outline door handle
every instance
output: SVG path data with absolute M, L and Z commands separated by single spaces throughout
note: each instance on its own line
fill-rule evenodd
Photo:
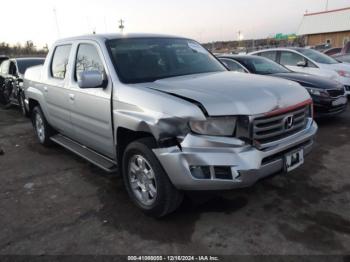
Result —
M 44 93 L 45 91 L 47 94 L 48 90 L 48 89 L 45 85 L 44 89 Z
M 73 94 L 69 94 L 69 99 L 72 101 L 76 100 L 75 99 L 75 95 Z

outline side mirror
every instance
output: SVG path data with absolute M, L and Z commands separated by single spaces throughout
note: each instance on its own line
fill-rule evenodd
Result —
M 299 67 L 307 67 L 308 63 L 307 65 L 307 61 L 304 60 L 297 63 L 298 68 Z
M 81 88 L 103 88 L 105 84 L 105 82 L 104 75 L 98 71 L 84 71 L 80 73 L 78 81 L 78 86 Z

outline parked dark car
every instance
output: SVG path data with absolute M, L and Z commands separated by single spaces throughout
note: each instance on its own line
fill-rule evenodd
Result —
M 44 58 L 15 58 L 6 60 L 1 63 L 0 71 L 0 75 L 3 80 L 2 86 L 0 88 L 0 101 L 4 106 L 12 105 L 16 105 L 20 106 L 23 114 L 26 115 L 27 113 L 26 107 L 24 105 L 24 93 L 22 89 L 23 83 L 23 77 L 26 69 L 33 66 L 40 65 L 44 63 Z
M 343 48 L 332 48 L 325 50 L 323 53 L 329 56 L 333 56 L 341 53 L 342 49 Z
M 219 59 L 232 71 L 236 71 L 282 78 L 297 82 L 308 90 L 313 100 L 314 104 L 315 116 L 318 117 L 334 115 L 341 113 L 347 109 L 347 97 L 345 94 L 345 87 L 340 83 L 329 79 L 303 73 L 296 73 L 277 63 L 263 57 L 244 55 L 246 56 L 236 56 L 228 55 L 226 56 L 220 56 Z
M 1 65 L 3 62 L 4 61 L 10 59 L 6 56 L 2 55 L 0 55 L 0 67 L 1 69 Z M 0 75 L 0 90 L 4 83 L 4 77 L 2 77 L 1 73 Z

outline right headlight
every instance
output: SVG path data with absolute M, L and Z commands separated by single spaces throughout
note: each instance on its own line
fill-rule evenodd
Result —
M 192 131 L 193 132 L 197 134 L 215 136 L 233 136 L 235 131 L 237 121 L 237 117 L 214 117 L 212 118 L 208 118 L 207 120 L 203 121 L 191 121 L 190 120 L 189 125 Z

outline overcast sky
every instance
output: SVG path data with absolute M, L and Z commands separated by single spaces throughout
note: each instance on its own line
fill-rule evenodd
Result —
M 311 12 L 324 11 L 326 6 L 326 0 L 29 0 L 18 0 L 16 1 L 1 1 L 1 11 L 0 42 L 5 41 L 13 44 L 31 40 L 40 47 L 46 43 L 51 45 L 56 38 L 92 33 L 95 29 L 97 33 L 118 32 L 118 20 L 125 19 L 125 32 L 149 32 L 173 34 L 190 37 L 202 42 L 222 40 L 236 40 L 240 29 L 245 39 L 261 38 L 278 33 L 293 33 L 297 30 L 305 11 Z M 350 0 L 329 0 L 329 9 L 341 8 L 350 6 Z M 55 19 L 54 10 L 56 10 L 57 24 Z

